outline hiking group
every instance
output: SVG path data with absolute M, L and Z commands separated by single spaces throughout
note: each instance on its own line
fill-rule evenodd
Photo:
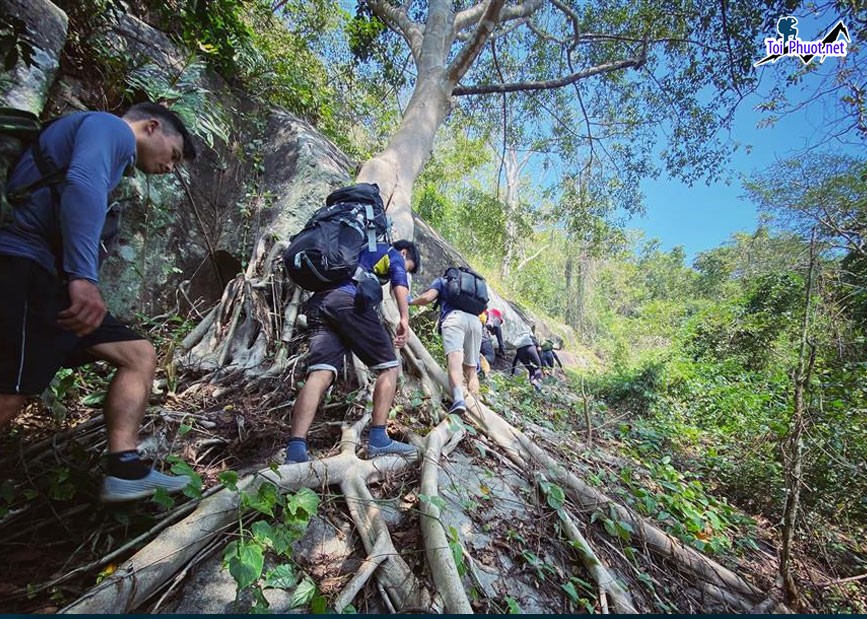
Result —
M 137 169 L 147 174 L 168 174 L 197 155 L 190 134 L 177 114 L 158 104 L 143 103 L 130 107 L 122 117 L 103 112 L 75 112 L 46 124 L 33 135 L 10 172 L 5 195 L 12 206 L 10 220 L 0 227 L 0 283 L 7 297 L 0 309 L 0 428 L 6 427 L 23 409 L 28 397 L 41 395 L 61 367 L 75 367 L 102 359 L 116 368 L 103 405 L 108 437 L 106 471 L 99 496 L 103 502 L 119 502 L 145 497 L 159 489 L 171 493 L 184 489 L 190 478 L 163 474 L 145 464 L 138 452 L 138 438 L 155 375 L 156 353 L 151 343 L 108 313 L 100 288 L 98 270 L 118 226 L 108 199 L 123 177 Z M 401 363 L 396 353 L 410 338 L 409 307 L 437 303 L 452 402 L 449 412 L 459 414 L 467 410 L 467 394 L 479 395 L 478 371 L 494 361 L 493 338 L 497 341 L 496 357 L 504 357 L 503 314 L 488 306 L 488 288 L 484 278 L 467 267 L 450 267 L 417 297 L 411 300 L 409 279 L 422 265 L 418 247 L 410 240 L 390 240 L 390 224 L 377 185 L 361 183 L 333 191 L 283 252 L 283 266 L 293 282 L 311 293 L 304 308 L 310 332 L 307 377 L 294 402 L 285 460 L 288 464 L 308 462 L 307 435 L 324 394 L 341 373 L 347 353 L 354 353 L 375 375 L 372 417 L 366 448 L 367 456 L 416 454 L 416 447 L 389 437 L 385 426 L 395 397 Z M 382 322 L 380 311 L 384 286 L 388 284 L 399 314 L 393 336 Z M 528 366 L 535 387 L 539 358 L 519 347 L 513 367 L 519 358 Z M 16 120 L 15 110 L 4 109 L 10 119 Z

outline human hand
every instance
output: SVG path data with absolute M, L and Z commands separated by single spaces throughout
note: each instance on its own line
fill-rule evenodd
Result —
M 74 279 L 69 282 L 68 287 L 70 306 L 58 314 L 58 323 L 63 329 L 74 332 L 77 336 L 82 337 L 90 333 L 100 326 L 106 313 L 106 305 L 96 284 L 84 279 Z
M 408 321 L 401 319 L 398 324 L 395 337 L 394 342 L 395 347 L 400 348 L 404 346 L 407 342 L 409 337 L 409 328 Z

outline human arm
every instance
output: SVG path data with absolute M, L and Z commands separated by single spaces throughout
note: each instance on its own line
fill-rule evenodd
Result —
M 70 306 L 58 314 L 58 323 L 63 329 L 71 331 L 80 337 L 87 335 L 100 326 L 106 313 L 106 305 L 96 284 L 86 279 L 72 279 L 67 286 L 70 300 Z
M 438 290 L 435 288 L 430 288 L 423 293 L 413 298 L 408 304 L 412 306 L 420 306 L 427 305 L 434 302 L 438 298 L 439 294 Z
M 57 211 L 63 246 L 62 260 L 64 273 L 69 280 L 83 279 L 98 284 L 98 272 L 100 236 L 105 222 L 109 194 L 119 181 L 125 168 L 135 159 L 135 137 L 128 125 L 120 119 L 110 114 L 93 114 L 86 117 L 69 137 L 73 142 L 59 206 Z
M 560 368 L 562 371 L 563 367 L 562 363 L 560 360 L 555 350 L 552 350 L 553 357 L 557 364 Z
M 409 337 L 409 320 L 408 303 L 409 289 L 404 286 L 397 286 L 392 287 L 393 295 L 397 303 L 400 317 L 394 341 L 394 345 L 399 348 L 404 346 L 407 342 Z

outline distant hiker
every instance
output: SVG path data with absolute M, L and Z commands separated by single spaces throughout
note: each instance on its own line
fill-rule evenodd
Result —
M 489 308 L 486 312 L 487 319 L 485 325 L 487 330 L 496 337 L 498 346 L 496 353 L 497 356 L 505 358 L 505 351 L 502 330 L 505 321 L 501 310 L 494 308 Z
M 410 455 L 418 451 L 412 445 L 391 439 L 386 432 L 386 421 L 395 396 L 400 364 L 394 349 L 405 346 L 409 336 L 408 296 L 409 288 L 407 273 L 415 273 L 421 263 L 416 244 L 401 239 L 391 245 L 376 243 L 374 252 L 366 248 L 359 254 L 358 265 L 364 273 L 372 276 L 348 279 L 337 287 L 315 293 L 306 304 L 307 325 L 313 330 L 309 343 L 307 379 L 297 397 L 293 411 L 290 434 L 285 457 L 286 463 L 299 463 L 309 461 L 306 437 L 324 393 L 340 373 L 347 353 L 352 351 L 371 371 L 378 372 L 374 388 L 372 419 L 366 452 L 370 457 L 387 454 Z M 380 321 L 376 308 L 382 298 L 381 285 L 389 282 L 398 307 L 400 318 L 394 339 Z
M 495 354 L 490 333 L 485 329 L 483 329 L 481 335 L 480 350 L 480 354 L 483 359 L 485 359 L 489 366 L 485 373 L 488 373 L 491 365 L 495 362 Z
M 148 174 L 166 174 L 196 154 L 192 139 L 178 116 L 159 104 L 143 103 L 132 106 L 122 117 L 103 112 L 77 112 L 58 119 L 46 127 L 32 146 L 25 150 L 9 177 L 7 195 L 18 194 L 11 225 L 0 229 L 0 288 L 4 295 L 0 313 L 0 425 L 7 426 L 23 407 L 26 397 L 41 394 L 61 367 L 73 367 L 104 359 L 117 368 L 103 406 L 108 435 L 107 472 L 99 498 L 110 503 L 147 497 L 158 489 L 176 493 L 189 483 L 189 477 L 165 475 L 144 465 L 137 452 L 138 434 L 151 391 L 157 360 L 152 344 L 108 314 L 98 283 L 101 237 L 107 218 L 108 195 L 134 167 Z M 39 186 L 48 175 L 61 178 L 56 184 Z
M 478 315 L 484 311 L 488 298 L 487 286 L 484 278 L 468 268 L 449 267 L 442 277 L 435 279 L 426 291 L 411 301 L 409 305 L 422 306 L 438 301 L 440 308 L 440 319 L 439 324 L 448 365 L 448 374 L 453 400 L 449 413 L 462 414 L 466 409 L 463 385 L 465 379 L 470 393 L 478 396 L 479 386 L 476 369 L 479 362 L 482 333 L 482 324 Z
M 517 349 L 512 365 L 511 374 L 514 375 L 516 365 L 519 360 L 523 363 L 528 372 L 530 382 L 537 391 L 541 389 L 540 382 L 542 378 L 542 366 L 540 356 L 540 348 L 534 335 L 528 332 L 525 332 L 515 340 L 515 345 Z
M 554 369 L 556 363 L 562 371 L 563 366 L 557 354 L 553 341 L 549 339 L 545 339 L 540 346 L 542 367 Z

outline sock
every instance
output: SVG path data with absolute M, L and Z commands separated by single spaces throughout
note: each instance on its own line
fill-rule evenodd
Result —
M 386 425 L 380 425 L 376 426 L 371 426 L 368 440 L 368 444 L 375 447 L 383 447 L 389 444 L 391 441 L 386 432 Z
M 144 478 L 149 474 L 150 469 L 140 458 L 137 450 L 128 450 L 108 454 L 107 469 L 109 476 L 131 480 Z
M 307 447 L 306 439 L 298 437 L 289 438 L 286 449 L 286 462 L 308 462 Z
M 456 402 L 464 399 L 463 391 L 461 387 L 454 387 L 452 391 L 453 393 L 453 400 Z

